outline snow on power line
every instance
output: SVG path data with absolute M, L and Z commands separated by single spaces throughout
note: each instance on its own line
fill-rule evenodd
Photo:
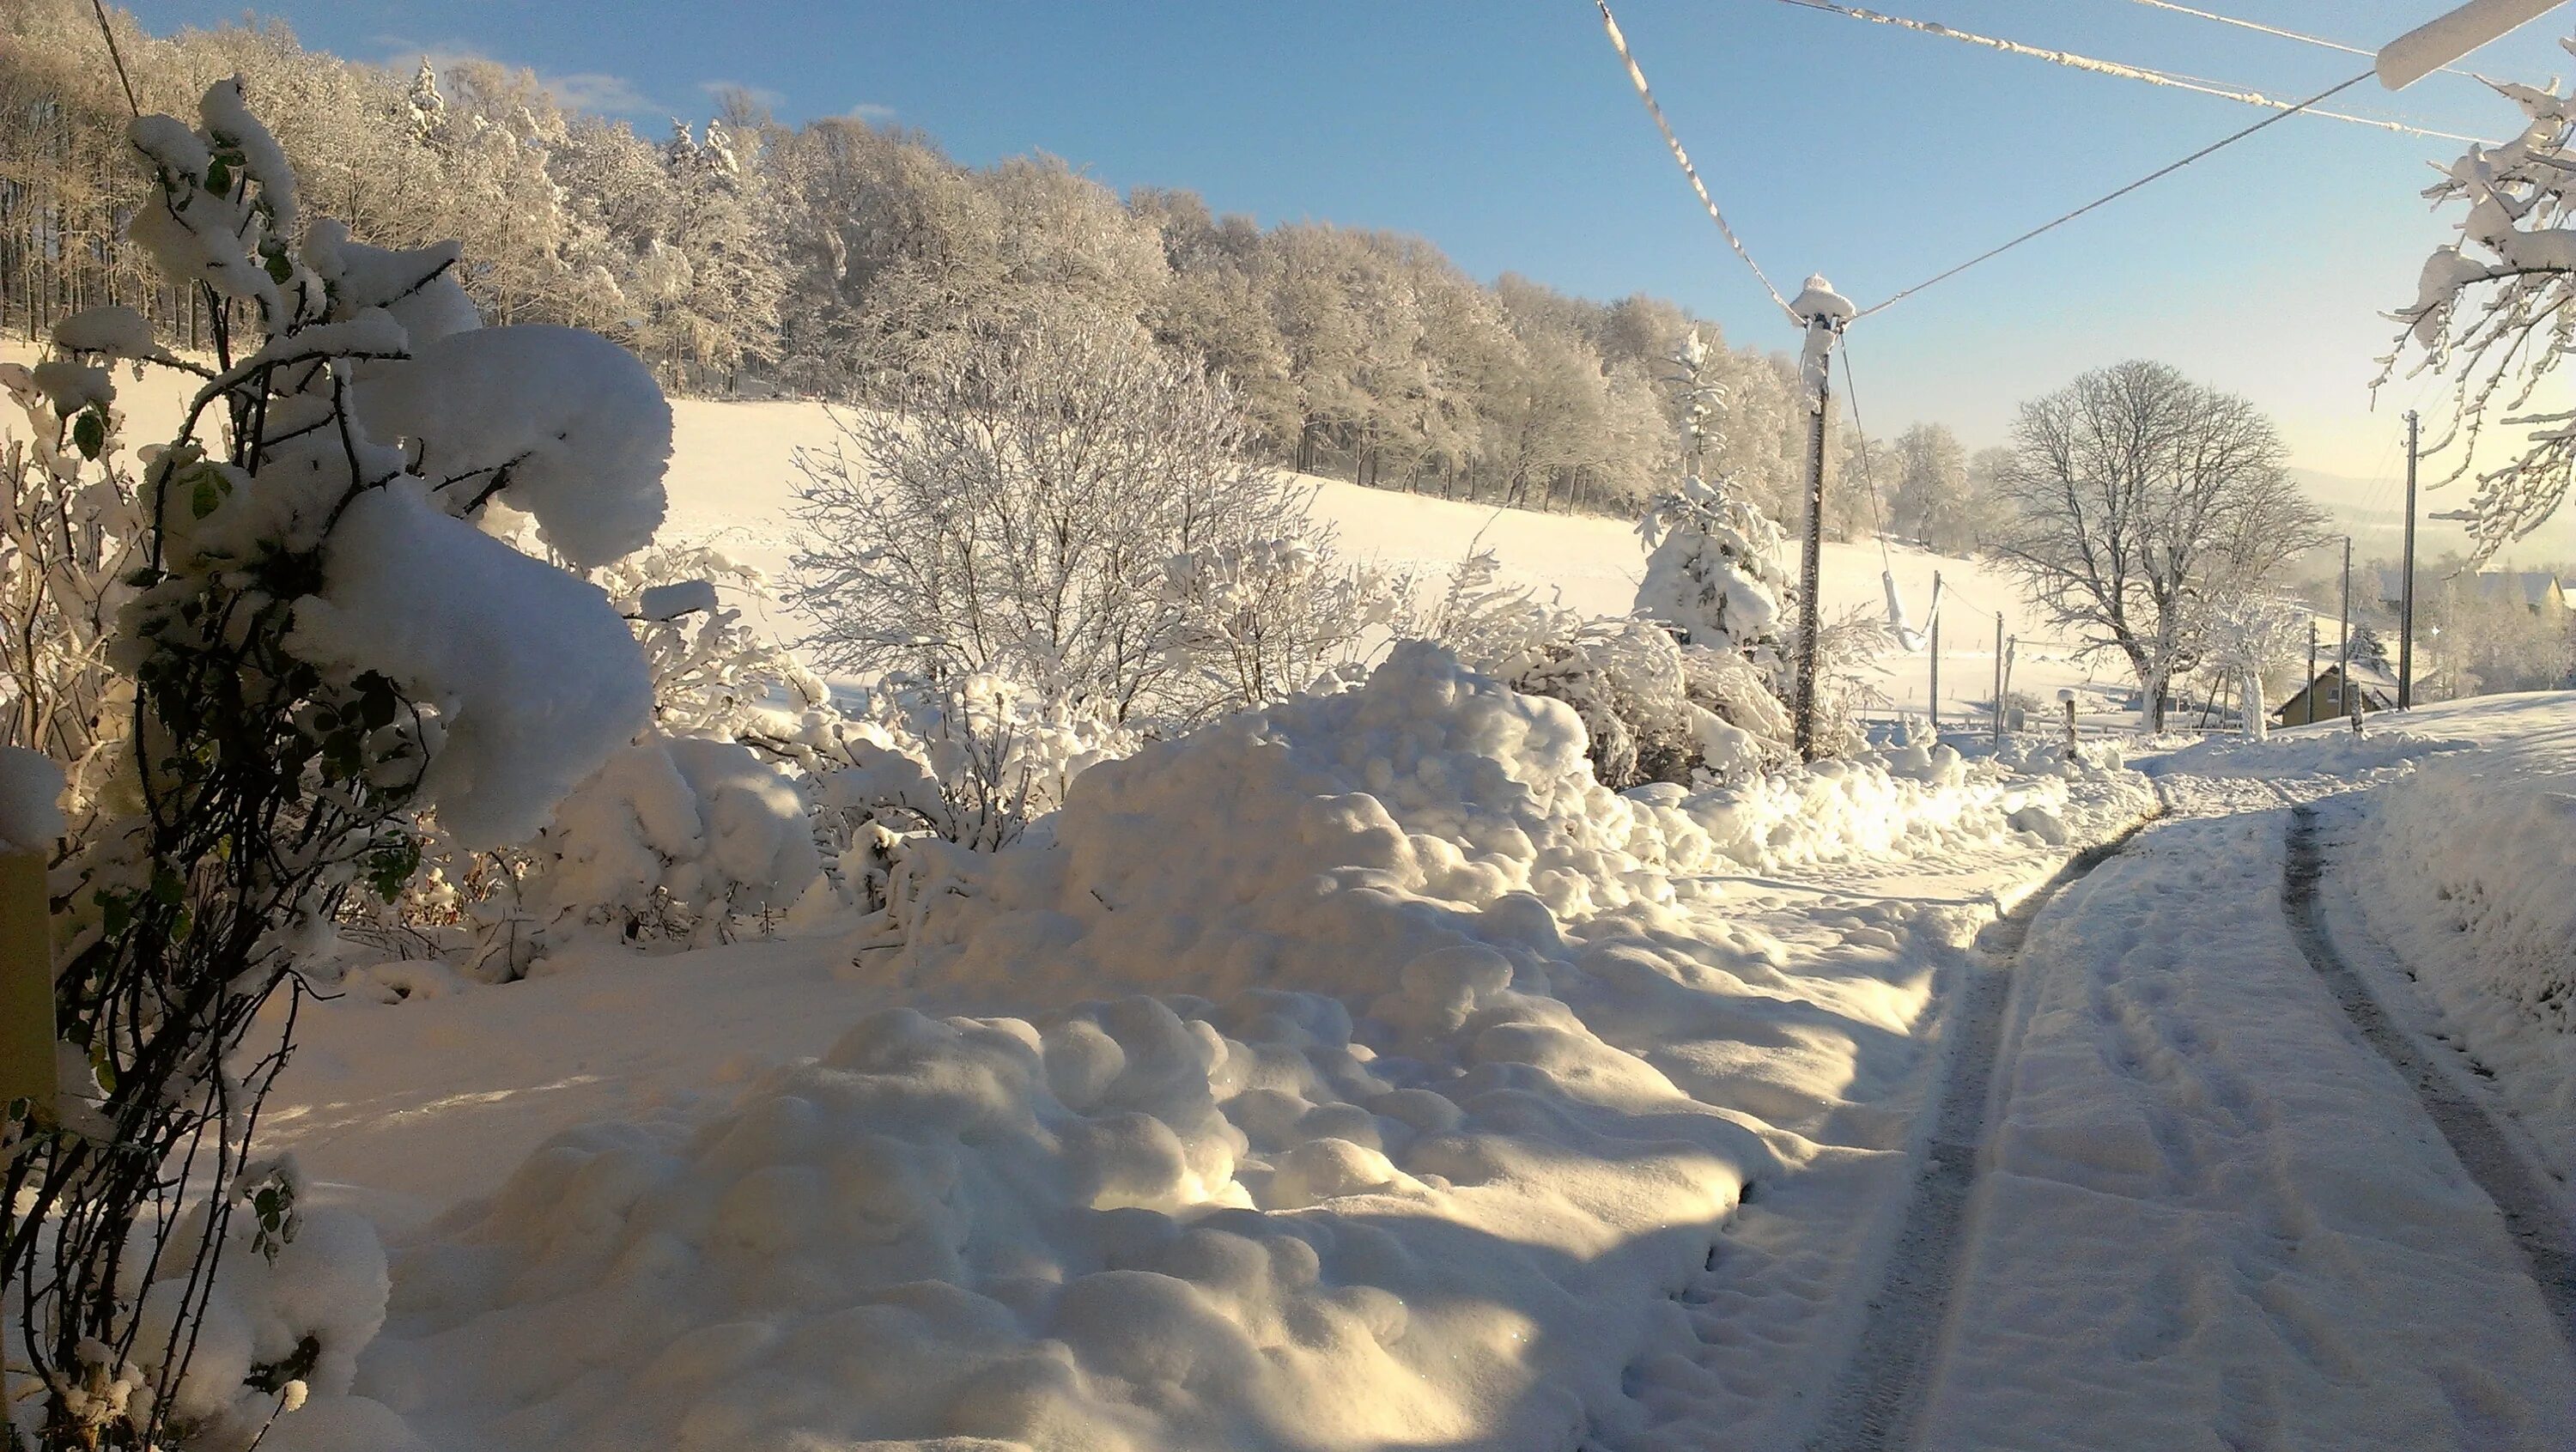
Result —
M 2271 36 L 2287 39 L 2349 55 L 2375 57 L 2378 52 L 2328 38 L 2175 3 L 2171 0 L 2131 0 L 2136 4 Z M 2492 84 L 2488 78 L 2475 72 L 2444 65 L 2434 68 L 2440 72 Z
M 1825 0 L 1779 0 L 1785 4 L 1937 36 L 2072 68 L 2220 98 L 2284 113 L 2302 109 L 2307 114 L 2409 135 L 2473 143 L 2479 138 L 2421 128 L 2385 119 L 2326 110 L 2186 75 L 2086 56 L 2078 53 L 2030 45 Z M 2532 5 L 2538 0 L 2486 0 L 2486 3 Z
M 2560 0 L 2472 0 L 2393 41 L 2377 54 L 2377 72 L 2385 88 L 2400 90 L 2431 71 L 2447 67 L 2470 52 L 2553 9 Z

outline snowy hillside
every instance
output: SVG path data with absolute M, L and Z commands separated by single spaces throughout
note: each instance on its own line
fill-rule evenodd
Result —
M 2003 611 L 2006 636 L 2019 638 L 2009 687 L 2052 710 L 2060 687 L 2086 687 L 2085 712 L 2116 708 L 2133 684 L 2116 655 L 2076 661 L 2072 647 L 2030 607 L 2014 581 L 1981 562 L 1937 555 L 1909 545 L 1829 541 L 1823 551 L 1822 601 L 1828 617 L 1859 609 L 1884 619 L 1883 569 L 1894 574 L 1911 623 L 1923 626 L 1936 572 L 1942 577 L 1945 603 L 1940 689 L 1944 722 L 1975 718 L 1993 696 L 1995 611 Z M 1504 575 L 1589 614 L 1626 614 L 1646 557 L 1630 523 L 1596 516 L 1548 514 L 1465 504 L 1309 477 L 1317 514 L 1335 524 L 1347 552 L 1396 564 L 1442 570 L 1478 547 L 1494 552 Z M 666 540 L 704 540 L 778 580 L 787 576 L 797 530 L 789 516 L 801 478 L 794 463 L 798 450 L 828 452 L 840 444 L 841 433 L 825 405 L 787 401 L 731 402 L 676 398 Z M 1872 681 L 1886 711 L 1924 712 L 1931 698 L 1929 654 L 1890 651 Z M 175 421 L 181 398 L 167 386 L 132 388 L 123 398 L 143 438 Z M 32 357 L 22 344 L 0 345 L 0 359 Z M 784 635 L 801 631 L 800 622 L 783 617 L 771 623 Z
M 1617 615 L 1630 610 L 1646 555 L 1632 526 L 1624 521 L 1477 506 L 1310 477 L 1317 513 L 1336 524 L 1345 550 L 1393 564 L 1445 569 L 1477 547 L 1493 551 L 1506 575 L 1587 613 Z M 799 479 L 793 461 L 796 449 L 830 450 L 839 437 L 826 408 L 807 403 L 676 400 L 669 531 L 715 540 L 746 563 L 782 575 L 793 552 L 789 511 Z M 1968 720 L 1993 694 L 1995 610 L 2004 611 L 2006 634 L 2020 638 L 2010 688 L 2051 705 L 2060 686 L 2092 685 L 2085 710 L 2112 704 L 2129 685 L 2125 664 L 2112 657 L 2081 662 L 2023 600 L 2016 583 L 1987 566 L 1898 544 L 1886 555 L 1913 624 L 1923 624 L 1936 572 L 1943 578 L 1945 613 L 1941 691 L 1944 720 Z M 1859 609 L 1884 617 L 1881 552 L 1873 543 L 1827 543 L 1824 552 L 1822 600 L 1829 616 Z M 1891 709 L 1922 713 L 1931 699 L 1929 655 L 1890 652 L 1874 685 Z

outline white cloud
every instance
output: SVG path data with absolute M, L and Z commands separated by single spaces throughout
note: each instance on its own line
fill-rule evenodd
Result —
M 896 111 L 893 106 L 874 103 L 858 103 L 842 113 L 846 118 L 874 123 L 887 121 L 894 118 Z
M 533 70 L 537 83 L 563 107 L 613 117 L 658 116 L 678 110 L 643 92 L 630 78 L 604 72 L 588 71 L 559 73 Z M 406 73 L 425 58 L 434 69 L 443 71 L 461 61 L 480 61 L 520 70 L 533 69 L 489 54 L 472 45 L 454 40 L 423 42 L 389 33 L 372 37 L 384 51 L 383 66 Z
M 711 98 L 721 98 L 729 92 L 739 92 L 747 96 L 756 106 L 772 112 L 782 109 L 786 102 L 785 94 L 775 89 L 732 80 L 718 79 L 699 81 L 697 88 Z

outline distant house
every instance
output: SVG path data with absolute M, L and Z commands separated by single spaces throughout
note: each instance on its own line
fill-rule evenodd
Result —
M 2483 600 L 2520 603 L 2532 614 L 2554 618 L 2564 615 L 2570 609 L 2565 586 L 2552 572 L 2527 570 L 2523 571 L 2484 571 L 2474 577 L 2476 590 Z
M 2338 668 L 2330 665 L 2284 703 L 2274 715 L 2275 725 L 2294 726 L 2339 719 L 2349 714 L 2343 692 L 2343 677 Z M 2365 664 L 2355 664 L 2351 670 L 2352 697 L 2364 714 L 2391 709 L 2397 697 L 2397 681 L 2387 672 Z

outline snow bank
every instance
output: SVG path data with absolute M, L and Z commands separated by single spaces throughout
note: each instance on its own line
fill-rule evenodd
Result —
M 2499 1086 L 2562 1173 L 2576 1173 L 2576 739 L 2564 729 L 2434 758 L 2380 792 L 2375 813 L 2357 839 L 2353 865 L 2370 928 L 2403 958 L 2472 1054 L 2497 1076 Z
M 987 854 L 920 842 L 898 901 L 912 940 L 856 970 L 889 996 L 1015 1008 L 1011 1017 L 876 1011 L 819 1058 L 768 1070 L 711 1122 L 599 1125 L 558 1136 L 489 1199 L 457 1208 L 397 1255 L 393 1312 L 356 1388 L 395 1407 L 434 1445 L 726 1448 L 985 1438 L 1003 1446 L 1157 1449 L 1454 1445 L 1559 1450 L 1586 1439 L 1696 1447 L 1757 1394 L 1727 1380 L 1715 1348 L 1754 1325 L 1799 1344 L 1830 1266 L 1782 1268 L 1797 1289 L 1759 1313 L 1713 1299 L 1713 1246 L 1747 1187 L 1810 1155 L 1848 1105 L 1903 1078 L 1872 1059 L 1931 1004 L 1931 958 L 1898 936 L 1941 910 L 1892 901 L 1836 915 L 1831 983 L 1782 972 L 1798 955 L 1768 933 L 1712 915 L 1727 889 L 1675 873 L 1740 867 L 1700 823 L 1711 802 L 1601 789 L 1570 708 L 1508 691 L 1432 646 L 1408 645 L 1359 688 L 1241 718 L 1081 774 L 1046 840 Z M 1921 828 L 1879 840 L 2037 844 L 2006 820 L 2007 801 L 2073 816 L 2146 795 L 2134 775 L 2048 763 L 2036 776 L 1928 750 L 1816 778 L 1814 799 L 1850 798 L 1841 827 L 1772 828 L 1748 855 L 1868 849 L 1827 835 L 1892 805 Z

